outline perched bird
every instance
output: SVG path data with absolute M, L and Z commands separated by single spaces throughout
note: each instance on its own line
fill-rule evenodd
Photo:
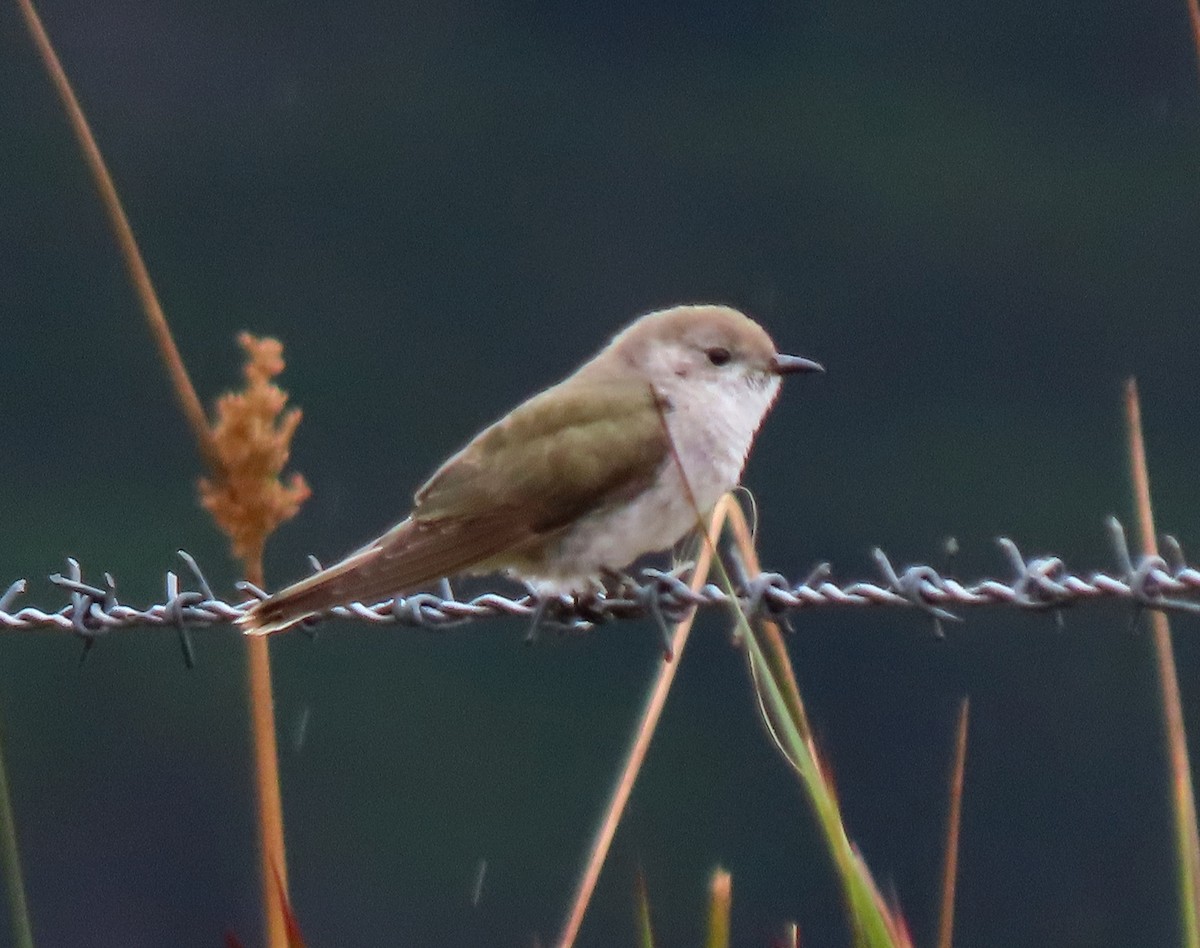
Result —
M 643 554 L 668 549 L 697 525 L 697 512 L 705 513 L 738 482 L 753 438 L 778 393 L 781 375 L 824 371 L 816 361 L 780 354 L 762 327 L 739 311 L 720 305 L 683 305 L 642 316 L 616 335 L 606 347 L 567 378 L 523 403 L 479 434 L 441 466 L 418 491 L 409 517 L 343 560 L 264 599 L 239 620 L 247 633 L 266 634 L 283 630 L 339 604 L 379 601 L 449 575 L 503 571 L 543 595 L 584 593 L 596 589 L 601 576 L 622 570 Z

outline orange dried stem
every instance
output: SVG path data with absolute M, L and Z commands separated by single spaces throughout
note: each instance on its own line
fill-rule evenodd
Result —
M 211 438 L 226 474 L 223 478 L 199 481 L 201 502 L 229 538 L 235 556 L 242 561 L 246 579 L 263 587 L 262 553 L 267 538 L 281 523 L 294 516 L 311 492 L 301 476 L 293 473 L 286 484 L 279 479 L 289 457 L 291 440 L 302 415 L 298 409 L 287 409 L 287 394 L 272 381 L 285 368 L 281 342 L 241 333 L 238 340 L 246 354 L 244 389 L 219 398 Z M 271 948 L 284 948 L 292 943 L 287 920 L 287 870 L 268 641 L 262 637 L 247 637 L 247 670 L 260 837 L 261 874 L 267 942 Z
M 1200 0 L 1187 0 L 1188 13 L 1193 35 L 1193 41 L 1197 55 L 1197 63 L 1200 67 Z
M 283 872 L 279 871 L 279 867 L 274 867 L 276 870 L 275 874 L 276 892 L 280 905 L 285 924 L 285 932 L 288 948 L 306 948 L 306 944 L 298 921 L 292 908 L 288 894 Z
M 31 0 L 17 0 L 35 46 L 60 97 L 112 227 L 123 260 L 180 405 L 209 476 L 201 485 L 204 503 L 231 539 L 248 578 L 262 586 L 261 554 L 266 537 L 281 521 L 293 515 L 309 492 L 302 479 L 295 475 L 286 487 L 273 478 L 274 485 L 260 486 L 256 492 L 246 490 L 246 472 L 240 473 L 237 487 L 222 491 L 229 469 L 217 443 L 222 423 L 212 430 L 184 365 L 112 179 L 85 116 Z M 255 752 L 260 834 L 263 853 L 262 888 L 269 948 L 288 948 L 288 934 L 283 906 L 286 901 L 286 873 L 269 662 L 266 642 L 248 641 L 248 669 Z M 275 457 L 282 443 L 283 462 L 300 414 L 291 412 L 269 426 Z M 277 342 L 274 354 L 279 369 L 268 371 L 270 349 L 261 352 L 259 376 L 249 386 L 261 400 L 273 388 L 266 380 L 282 368 Z M 256 509 L 244 502 L 256 495 L 261 506 Z M 262 443 L 264 439 L 249 438 L 247 445 Z M 262 459 L 252 448 L 247 456 Z
M 568 913 L 563 929 L 556 944 L 560 948 L 570 948 L 574 943 L 611 843 L 654 733 L 697 613 L 693 612 L 677 625 L 671 640 L 673 660 L 662 660 L 653 683 L 636 730 L 634 740 L 611 796 Z M 707 528 L 708 542 L 701 544 L 690 586 L 695 593 L 706 583 L 716 544 L 726 517 L 731 509 L 736 509 L 730 496 L 726 494 L 715 506 Z
M 1200 944 L 1200 846 L 1197 836 L 1196 813 L 1179 684 L 1168 619 L 1163 611 L 1152 611 L 1150 615 L 1164 721 L 1166 749 L 1169 763 L 1178 867 L 1179 895 L 1184 943 L 1190 946 Z M 1125 402 L 1132 483 L 1143 553 L 1156 556 L 1157 550 L 1147 464 L 1136 379 L 1131 378 L 1126 383 Z
M 214 477 L 220 478 L 222 469 L 209 433 L 205 412 L 192 384 L 175 343 L 111 176 L 70 83 L 31 0 L 17 0 L 37 50 L 59 95 L 110 222 L 129 276 L 142 307 L 148 325 L 205 465 Z
M 251 732 L 255 765 L 255 783 L 260 842 L 260 864 L 266 944 L 271 948 L 284 948 L 289 944 L 285 906 L 288 884 L 275 722 L 268 642 L 266 637 L 247 636 L 247 678 L 251 719 Z
M 957 722 L 954 761 L 951 771 L 945 861 L 942 882 L 938 943 L 938 948 L 951 948 L 952 942 L 961 819 L 961 808 L 964 782 L 969 714 L 969 699 L 964 697 L 960 704 Z
M 776 622 L 764 618 L 759 620 L 759 625 L 763 631 L 768 661 L 779 682 L 785 700 L 800 727 L 801 735 L 812 750 L 814 758 L 820 763 L 800 695 L 794 670 L 781 629 Z M 733 537 L 748 575 L 758 575 L 761 571 L 761 566 L 749 524 L 741 505 L 733 504 L 729 512 L 727 525 Z

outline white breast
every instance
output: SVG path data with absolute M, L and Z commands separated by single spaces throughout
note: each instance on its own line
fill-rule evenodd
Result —
M 705 515 L 721 496 L 738 484 L 753 437 L 779 389 L 777 378 L 758 386 L 738 379 L 733 384 L 679 383 L 665 393 L 672 407 L 665 415 L 676 453 L 664 465 L 655 484 L 624 505 L 589 515 L 573 526 L 535 568 L 519 577 L 546 595 L 586 591 L 604 571 L 620 571 L 642 555 L 670 548 L 697 524 L 697 510 Z M 680 474 L 680 464 L 686 473 L 687 487 Z

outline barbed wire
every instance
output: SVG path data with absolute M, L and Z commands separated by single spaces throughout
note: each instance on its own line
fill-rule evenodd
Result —
M 765 615 L 786 621 L 789 614 L 814 609 L 897 608 L 918 610 L 931 618 L 939 635 L 943 622 L 960 620 L 959 610 L 988 606 L 1006 606 L 1034 612 L 1055 612 L 1083 602 L 1121 602 L 1139 609 L 1200 613 L 1200 570 L 1186 563 L 1180 544 L 1170 536 L 1162 538 L 1163 555 L 1131 555 L 1122 525 L 1113 517 L 1107 523 L 1116 569 L 1079 575 L 1069 571 L 1060 556 L 1025 557 L 1010 538 L 997 539 L 1012 574 L 1009 580 L 986 578 L 968 584 L 922 563 L 897 570 L 882 549 L 871 551 L 880 578 L 836 584 L 829 563 L 821 563 L 799 584 L 773 571 L 747 576 L 734 550 L 730 555 L 739 602 L 749 615 Z M 687 583 L 688 567 L 669 571 L 648 568 L 622 581 L 615 590 L 593 596 L 540 598 L 530 594 L 514 597 L 491 592 L 460 601 L 444 579 L 438 593 L 416 593 L 369 605 L 357 603 L 337 607 L 307 625 L 329 618 L 437 629 L 506 616 L 580 632 L 602 622 L 652 617 L 661 623 L 678 620 L 694 608 L 728 606 L 729 596 L 711 582 L 692 592 Z M 0 598 L 0 631 L 66 631 L 81 637 L 88 648 L 109 631 L 138 627 L 171 627 L 179 632 L 186 662 L 191 664 L 192 652 L 187 630 L 233 623 L 267 593 L 247 582 L 236 584 L 249 598 L 239 603 L 217 598 L 195 559 L 183 551 L 178 552 L 196 588 L 182 588 L 177 572 L 166 573 L 164 601 L 140 609 L 119 602 L 113 577 L 105 572 L 103 586 L 85 582 L 78 562 L 69 558 L 66 574 L 51 574 L 49 581 L 70 595 L 67 604 L 50 612 L 31 605 L 12 611 L 26 588 L 25 580 L 14 581 Z

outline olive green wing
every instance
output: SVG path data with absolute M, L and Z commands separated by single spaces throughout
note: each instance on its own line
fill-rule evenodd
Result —
M 483 518 L 518 523 L 532 535 L 546 534 L 597 508 L 634 496 L 652 483 L 670 454 L 661 416 L 662 408 L 647 384 L 636 380 L 584 383 L 575 378 L 534 397 L 482 433 L 448 461 L 417 491 L 414 518 L 420 522 Z

